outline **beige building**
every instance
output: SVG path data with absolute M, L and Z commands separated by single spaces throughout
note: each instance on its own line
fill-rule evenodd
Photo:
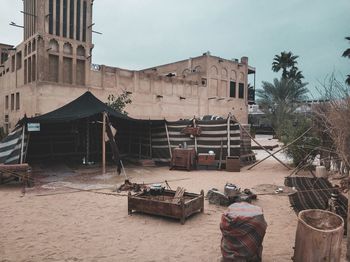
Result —
M 164 118 L 171 120 L 211 114 L 225 116 L 231 111 L 242 123 L 247 123 L 248 109 L 248 74 L 255 74 L 255 69 L 249 66 L 247 57 L 229 60 L 214 56 L 208 52 L 203 55 L 172 63 L 141 70 L 129 70 L 102 65 L 91 64 L 93 46 L 92 41 L 93 25 L 92 16 L 93 0 L 24 0 L 24 9 L 23 42 L 15 47 L 8 45 L 0 44 L 1 61 L 0 70 L 0 125 L 7 130 L 13 128 L 16 122 L 25 115 L 32 116 L 43 114 L 59 107 L 73 100 L 88 90 L 103 101 L 107 101 L 108 94 L 119 94 L 124 91 L 128 92 L 131 96 L 132 102 L 126 109 L 131 117 L 146 119 L 159 119 Z

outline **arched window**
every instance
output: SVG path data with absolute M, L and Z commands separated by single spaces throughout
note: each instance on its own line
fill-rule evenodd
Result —
M 54 39 L 52 39 L 49 41 L 49 45 L 50 51 L 55 52 L 59 52 L 59 46 L 58 42 Z
M 235 70 L 232 70 L 231 73 L 231 77 L 230 75 L 231 79 L 232 79 L 236 80 L 237 78 L 237 74 Z
M 85 48 L 83 46 L 79 45 L 77 49 L 77 56 L 81 56 L 85 57 Z
M 210 69 L 210 74 L 213 75 L 218 75 L 218 70 L 216 66 L 212 66 Z
M 227 77 L 228 73 L 227 69 L 225 68 L 223 68 L 221 72 L 221 75 L 225 77 Z
M 72 45 L 69 43 L 65 43 L 63 47 L 63 50 L 64 54 L 72 55 Z

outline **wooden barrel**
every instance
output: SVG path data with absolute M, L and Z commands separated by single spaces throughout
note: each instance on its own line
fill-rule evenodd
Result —
M 312 262 L 316 261 L 333 262 L 339 262 L 341 253 L 341 242 L 343 237 L 344 227 L 344 222 L 342 217 L 328 211 L 316 209 L 306 210 L 300 212 L 298 216 L 298 223 L 296 233 L 294 258 L 293 260 L 297 262 Z

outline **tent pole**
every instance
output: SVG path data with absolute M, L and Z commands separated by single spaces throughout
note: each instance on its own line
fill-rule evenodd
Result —
M 22 130 L 22 136 L 21 147 L 21 151 L 20 164 L 24 163 L 23 162 L 23 158 L 24 144 L 25 126 L 26 125 L 23 125 Z
M 27 154 L 29 145 L 30 137 L 30 132 L 28 132 L 27 142 L 26 147 L 24 154 L 23 162 L 24 161 L 25 162 L 27 158 Z
M 104 111 L 102 114 L 103 119 L 102 134 L 102 174 L 105 174 L 106 172 L 106 164 L 105 147 L 105 138 L 106 122 L 106 114 Z
M 85 163 L 87 163 L 91 160 L 89 158 L 90 144 L 90 135 L 89 122 L 89 118 L 87 118 L 86 127 L 86 133 L 87 131 L 86 138 L 86 159 Z
M 198 154 L 198 150 L 197 139 L 197 135 L 195 135 L 194 138 L 195 146 L 195 150 L 196 154 Z M 196 120 L 195 116 L 194 115 L 193 122 L 193 126 L 196 127 L 197 127 Z
M 227 121 L 227 156 L 230 157 L 230 151 L 231 147 L 230 143 L 231 137 L 230 131 L 231 115 L 229 114 Z
M 167 138 L 169 150 L 170 158 L 172 158 L 171 146 L 170 141 L 168 130 L 167 125 L 167 123 L 165 123 L 165 127 Z

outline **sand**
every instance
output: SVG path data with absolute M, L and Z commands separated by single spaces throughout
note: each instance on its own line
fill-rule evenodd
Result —
M 109 174 L 102 176 L 93 172 L 83 172 L 62 177 L 63 184 L 46 184 L 46 188 L 39 186 L 30 190 L 22 197 L 19 185 L 4 185 L 0 187 L 0 261 L 221 261 L 220 245 L 221 233 L 219 227 L 220 219 L 225 207 L 210 205 L 206 199 L 204 214 L 198 214 L 188 218 L 183 226 L 176 220 L 136 213 L 129 216 L 127 210 L 127 197 L 78 191 L 74 189 L 92 189 L 105 188 L 97 192 L 111 193 L 113 188 L 124 181 L 124 177 L 115 175 L 109 168 Z M 172 188 L 179 186 L 185 187 L 187 191 L 199 193 L 202 188 L 205 192 L 213 187 L 222 190 L 226 182 L 234 183 L 242 188 L 252 188 L 262 184 L 278 186 L 283 186 L 284 178 L 290 172 L 275 160 L 269 159 L 249 171 L 245 168 L 239 173 L 232 173 L 224 171 L 207 170 L 193 171 L 171 171 L 166 167 L 153 167 L 145 168 L 128 166 L 126 170 L 132 181 L 149 183 L 167 180 Z M 263 261 L 291 261 L 292 256 L 297 222 L 297 216 L 291 208 L 286 194 L 272 194 L 258 195 L 258 200 L 253 203 L 263 208 L 268 227 L 263 244 Z

